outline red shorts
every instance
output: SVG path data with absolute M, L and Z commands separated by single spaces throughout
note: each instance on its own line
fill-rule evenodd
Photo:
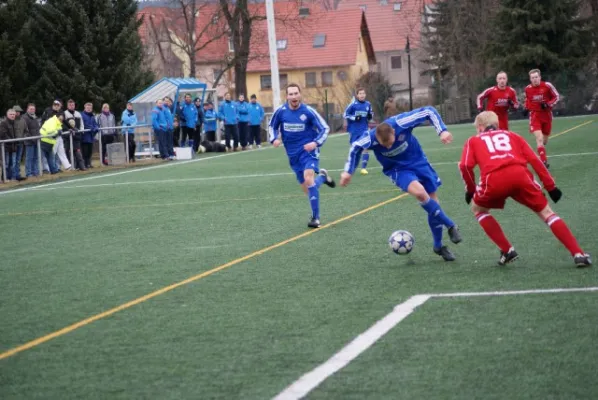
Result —
M 498 128 L 502 130 L 508 130 L 508 114 L 502 115 L 497 113 L 499 121 L 499 126 Z
M 535 212 L 539 212 L 547 206 L 548 202 L 539 183 L 536 182 L 531 172 L 526 168 L 519 166 L 511 166 L 491 173 L 484 177 L 476 189 L 473 200 L 479 206 L 490 209 L 503 209 L 507 198 L 511 197 L 516 201 L 529 208 Z
M 529 115 L 530 117 L 530 133 L 537 131 L 541 131 L 543 135 L 547 136 L 551 134 L 552 122 L 552 111 L 530 111 Z

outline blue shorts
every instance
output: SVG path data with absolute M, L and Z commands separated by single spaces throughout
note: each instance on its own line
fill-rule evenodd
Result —
M 293 156 L 289 156 L 289 162 L 291 169 L 295 172 L 297 181 L 301 184 L 303 184 L 305 180 L 304 177 L 304 171 L 309 169 L 314 170 L 315 174 L 319 173 L 319 152 L 317 149 L 311 152 L 303 151 L 298 154 Z
M 349 131 L 349 144 L 352 145 L 352 144 L 363 136 L 363 132 L 359 133 L 350 133 Z
M 429 163 L 428 164 L 408 169 L 392 170 L 383 173 L 390 178 L 390 180 L 404 192 L 407 192 L 411 182 L 418 181 L 422 184 L 428 194 L 435 193 L 442 183 L 436 172 Z

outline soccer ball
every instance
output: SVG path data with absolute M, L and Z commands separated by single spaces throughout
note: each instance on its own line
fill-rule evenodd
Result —
M 414 246 L 415 240 L 413 236 L 410 232 L 403 230 L 399 230 L 392 233 L 388 241 L 391 248 L 393 252 L 400 255 L 404 255 L 410 253 Z

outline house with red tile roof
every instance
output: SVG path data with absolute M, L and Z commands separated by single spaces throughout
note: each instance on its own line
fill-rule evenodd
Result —
M 429 103 L 435 100 L 430 88 L 432 81 L 430 76 L 421 73 L 431 68 L 423 62 L 427 56 L 422 47 L 422 37 L 424 14 L 425 7 L 431 4 L 433 0 L 340 0 L 337 6 L 337 10 L 362 10 L 366 15 L 377 62 L 377 71 L 384 75 L 390 82 L 397 97 L 407 100 L 409 96 L 408 74 L 407 39 L 409 39 L 411 62 L 411 72 L 414 103 Z

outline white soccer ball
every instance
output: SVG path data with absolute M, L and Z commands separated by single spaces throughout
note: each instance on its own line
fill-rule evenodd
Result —
M 393 252 L 400 255 L 404 255 L 410 253 L 414 246 L 415 240 L 413 236 L 410 232 L 403 230 L 399 230 L 392 233 L 388 241 L 391 248 Z

